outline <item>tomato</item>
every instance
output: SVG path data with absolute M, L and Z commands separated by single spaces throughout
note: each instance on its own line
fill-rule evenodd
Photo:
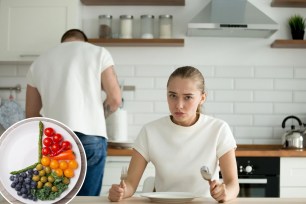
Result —
M 61 148 L 60 144 L 56 143 L 54 143 L 51 147 L 52 152 L 55 153 L 53 152 L 58 152 Z
M 63 170 L 67 169 L 68 167 L 68 163 L 64 160 L 63 160 L 59 162 L 59 168 Z
M 62 148 L 63 150 L 67 150 L 71 149 L 71 143 L 70 142 L 65 140 L 65 141 L 62 142 Z
M 44 129 L 44 134 L 48 137 L 52 137 L 55 133 L 54 129 L 50 127 Z
M 70 160 L 68 163 L 68 167 L 71 169 L 76 169 L 78 166 L 78 164 L 76 160 Z
M 52 138 L 48 137 L 43 139 L 43 144 L 47 147 L 51 146 L 53 143 L 53 142 Z
M 51 169 L 57 169 L 59 166 L 59 164 L 57 160 L 51 160 L 49 165 Z
M 72 178 L 74 175 L 74 171 L 75 170 L 68 168 L 64 170 L 64 173 L 65 177 L 70 178 Z
M 58 168 L 54 170 L 58 177 L 59 175 L 59 177 L 63 176 L 63 170 L 59 168 Z
M 54 143 L 58 143 L 62 141 L 63 138 L 61 134 L 57 133 L 53 136 L 53 141 Z
M 47 166 L 49 166 L 50 162 L 51 161 L 49 157 L 44 157 L 46 156 L 42 157 L 41 162 L 42 165 L 46 167 Z
M 46 156 L 50 154 L 51 153 L 51 149 L 49 147 L 46 147 L 42 148 L 42 155 Z

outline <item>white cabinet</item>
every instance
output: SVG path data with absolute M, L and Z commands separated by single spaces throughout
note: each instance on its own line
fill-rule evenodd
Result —
M 282 157 L 280 161 L 280 197 L 299 197 L 306 198 L 306 158 L 298 157 Z
M 0 32 L 0 60 L 8 61 L 13 60 L 28 60 L 35 59 L 40 54 L 46 50 L 60 43 L 60 38 L 65 31 L 71 28 L 80 28 L 78 16 L 80 5 L 79 0 L 0 0 L 0 23 L 1 27 Z
M 101 194 L 99 195 L 103 195 L 108 194 L 109 188 L 110 188 L 112 184 L 119 184 L 120 182 L 121 169 L 124 166 L 128 167 L 131 157 L 129 156 L 108 156 L 106 161 L 104 175 L 102 186 Z M 149 163 L 146 168 L 144 173 L 141 179 L 138 187 L 136 193 L 137 193 L 142 191 L 143 183 L 146 178 L 150 176 L 155 176 L 155 170 L 154 166 L 150 163 Z

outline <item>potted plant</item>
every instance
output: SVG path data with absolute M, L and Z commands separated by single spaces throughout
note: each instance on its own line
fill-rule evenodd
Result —
M 290 16 L 288 22 L 291 30 L 292 38 L 293 39 L 299 39 L 303 40 L 304 38 L 305 28 L 306 24 L 305 22 L 305 18 L 298 14 L 294 14 L 296 15 Z

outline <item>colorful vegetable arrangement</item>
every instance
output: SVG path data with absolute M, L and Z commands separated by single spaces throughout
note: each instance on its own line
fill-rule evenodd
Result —
M 23 169 L 11 172 L 10 180 L 12 181 L 11 186 L 13 188 L 17 191 L 17 195 L 27 199 L 35 201 L 40 200 L 53 200 L 60 196 L 68 187 L 70 179 L 74 177 L 74 171 L 78 168 L 78 164 L 70 142 L 64 139 L 64 138 L 61 134 L 56 132 L 53 128 L 49 127 L 45 128 L 42 122 L 40 120 L 39 125 L 38 157 L 38 162 Z

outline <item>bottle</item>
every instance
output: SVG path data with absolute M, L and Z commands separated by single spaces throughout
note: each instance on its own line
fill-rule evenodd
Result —
M 112 16 L 110 15 L 100 15 L 99 18 L 99 22 L 100 26 L 99 31 L 99 37 L 102 38 L 111 38 L 112 34 Z
M 131 15 L 120 15 L 120 38 L 133 38 L 133 16 Z
M 141 38 L 148 39 L 154 38 L 154 15 L 141 15 Z
M 160 15 L 159 18 L 159 37 L 162 38 L 171 38 L 172 36 L 172 19 L 173 19 L 172 15 Z

